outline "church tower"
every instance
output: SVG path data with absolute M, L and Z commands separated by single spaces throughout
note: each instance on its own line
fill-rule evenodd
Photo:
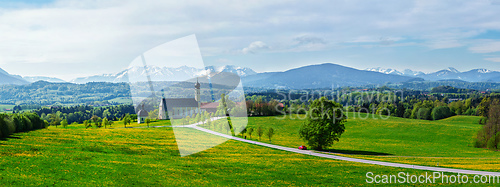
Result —
M 201 92 L 200 94 L 201 90 L 200 92 L 201 85 L 198 80 L 198 79 L 197 77 L 197 81 L 194 87 L 195 87 L 195 99 L 198 103 L 198 112 L 200 112 L 201 102 Z
M 195 100 L 199 103 L 201 102 L 200 89 L 201 86 L 197 78 L 197 81 L 194 87 L 195 87 Z
M 161 100 L 159 106 L 159 108 L 158 119 L 163 120 L 165 120 L 169 118 L 167 114 L 167 109 L 165 97 L 163 95 L 164 90 L 162 89 L 161 91 L 162 95 Z

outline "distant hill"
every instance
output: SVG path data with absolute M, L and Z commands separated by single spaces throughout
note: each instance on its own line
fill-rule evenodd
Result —
M 32 83 L 40 81 L 44 81 L 58 83 L 60 83 L 67 82 L 61 79 L 52 77 L 38 76 L 24 76 L 23 79 L 27 81 Z
M 282 72 L 268 73 L 260 73 L 244 77 L 242 79 L 245 86 L 252 87 L 275 88 L 280 87 L 292 89 L 326 88 L 334 87 L 351 86 L 371 85 L 376 84 L 397 83 L 407 81 L 414 78 L 410 77 L 390 74 L 386 74 L 378 72 L 360 70 L 335 64 L 328 63 L 324 64 L 306 66 Z
M 29 82 L 25 80 L 18 76 L 12 75 L 11 75 L 7 72 L 0 68 L 0 85 L 11 84 L 19 85 L 28 84 Z
M 431 89 L 431 92 L 436 93 L 469 93 L 477 91 L 478 90 L 468 89 L 461 89 L 450 86 L 439 86 Z

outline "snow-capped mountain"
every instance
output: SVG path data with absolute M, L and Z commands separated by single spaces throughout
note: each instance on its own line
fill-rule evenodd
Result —
M 414 71 L 409 69 L 405 69 L 403 72 L 403 75 L 408 76 L 418 77 L 419 76 L 424 74 L 426 74 L 420 71 Z
M 371 68 L 365 69 L 367 71 L 371 71 L 378 72 L 386 74 L 402 75 L 403 75 L 403 73 L 398 71 L 397 70 L 388 68 L 389 69 L 379 67 L 375 68 Z
M 256 74 L 256 72 L 249 68 L 233 66 L 231 65 L 227 65 L 225 66 L 217 67 L 213 66 L 209 66 L 204 69 L 206 69 L 204 73 L 202 74 L 206 75 L 212 73 L 224 72 L 228 72 L 236 74 L 242 77 L 245 76 Z
M 205 76 L 209 74 L 223 72 L 229 72 L 234 73 L 242 77 L 244 76 L 256 74 L 256 72 L 249 68 L 240 67 L 227 65 L 227 66 L 218 67 L 210 66 L 206 67 L 206 69 L 199 69 L 191 67 L 185 66 L 177 67 L 175 68 L 167 67 L 147 66 L 146 68 L 142 67 L 131 67 L 126 70 L 120 72 L 115 74 L 105 74 L 86 77 L 77 78 L 70 81 L 74 83 L 83 84 L 89 82 L 128 82 L 129 80 L 133 82 L 142 81 L 147 81 L 147 74 L 152 81 L 182 81 L 190 79 L 196 77 L 201 76 Z
M 460 76 L 460 74 L 461 72 L 452 67 L 447 68 L 449 69 L 444 69 L 436 72 L 425 74 L 427 75 L 422 75 L 422 78 L 426 78 L 430 80 L 434 80 L 453 79 L 461 79 Z
M 446 80 L 461 80 L 471 82 L 484 82 L 491 81 L 496 82 L 497 78 L 500 77 L 500 72 L 486 69 L 475 69 L 465 72 L 461 72 L 453 67 L 449 67 L 449 68 L 429 73 L 424 73 L 420 71 L 414 71 L 409 69 L 405 69 L 400 75 L 423 78 L 423 79 L 431 81 Z M 393 69 L 387 68 L 383 68 L 377 67 L 379 68 L 370 68 L 366 70 L 371 71 L 379 72 L 387 74 L 396 74 L 400 71 Z

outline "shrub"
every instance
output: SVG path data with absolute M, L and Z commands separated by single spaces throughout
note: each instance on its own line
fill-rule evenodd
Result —
M 475 143 L 475 147 L 479 148 L 483 148 L 486 147 L 487 140 L 488 140 L 487 134 L 484 129 L 482 129 L 478 132 Z
M 50 125 L 48 121 L 46 120 L 44 120 L 43 123 L 43 128 L 48 128 L 49 124 Z
M 489 149 L 496 149 L 497 147 L 496 142 L 496 138 L 497 137 L 493 136 L 488 140 L 486 148 L 487 147 Z
M 478 122 L 478 123 L 482 125 L 486 124 L 487 120 L 487 118 L 485 117 L 481 117 Z
M 68 124 L 67 120 L 63 120 L 61 123 L 61 125 L 65 128 L 67 128 Z
M 433 120 L 437 120 L 447 118 L 451 116 L 452 116 L 452 112 L 451 112 L 449 107 L 447 106 L 438 106 L 440 107 L 435 107 L 432 111 L 431 115 Z
M 416 114 L 416 118 L 419 119 L 428 120 L 430 119 L 430 115 L 431 113 L 429 108 L 419 108 L 419 109 Z

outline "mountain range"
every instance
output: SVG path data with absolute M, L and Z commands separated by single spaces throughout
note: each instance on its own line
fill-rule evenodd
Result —
M 382 85 L 388 83 L 400 83 L 410 81 L 443 81 L 441 80 L 468 82 L 500 82 L 500 72 L 483 69 L 475 69 L 465 72 L 461 72 L 454 68 L 450 68 L 431 73 L 427 73 L 407 69 L 403 71 L 387 68 L 371 68 L 362 70 L 329 63 L 324 64 L 305 66 L 281 72 L 270 72 L 258 73 L 249 68 L 228 65 L 219 67 L 209 66 L 204 69 L 197 69 L 192 67 L 184 66 L 174 68 L 150 66 L 145 67 L 131 67 L 118 73 L 97 75 L 77 78 L 70 81 L 71 83 L 84 84 L 90 82 L 127 82 L 136 78 L 134 76 L 143 78 L 147 71 L 152 81 L 182 81 L 215 73 L 222 72 L 228 72 L 236 74 L 240 76 L 244 85 L 248 87 L 301 89 L 338 87 L 347 86 L 378 85 Z M 35 76 L 34 78 L 29 76 L 23 77 L 16 75 L 11 75 L 0 68 L 0 84 L 27 84 L 41 80 L 51 82 L 64 82 L 66 81 L 56 78 Z
M 378 72 L 386 74 L 399 75 L 422 78 L 426 80 L 432 81 L 449 80 L 458 80 L 470 82 L 496 82 L 500 81 L 500 72 L 496 71 L 492 71 L 487 69 L 475 69 L 463 72 L 461 72 L 454 68 L 453 67 L 435 72 L 429 73 L 425 73 L 418 71 L 414 71 L 406 69 L 402 72 L 398 71 L 394 69 L 388 69 L 377 67 L 379 68 L 369 68 L 365 70 L 370 71 Z
M 233 73 L 243 77 L 246 76 L 256 74 L 256 72 L 249 68 L 238 67 L 236 66 L 227 65 L 219 67 L 208 66 L 204 69 L 197 69 L 192 67 L 184 66 L 179 67 L 175 68 L 167 67 L 147 66 L 146 68 L 142 67 L 131 67 L 126 70 L 120 72 L 115 74 L 106 74 L 87 77 L 83 77 L 74 79 L 69 82 L 80 84 L 84 84 L 88 82 L 128 82 L 130 77 L 131 82 L 133 80 L 140 79 L 137 77 L 146 77 L 146 71 L 152 81 L 182 81 L 194 78 L 200 76 L 204 76 L 212 73 L 225 72 Z

